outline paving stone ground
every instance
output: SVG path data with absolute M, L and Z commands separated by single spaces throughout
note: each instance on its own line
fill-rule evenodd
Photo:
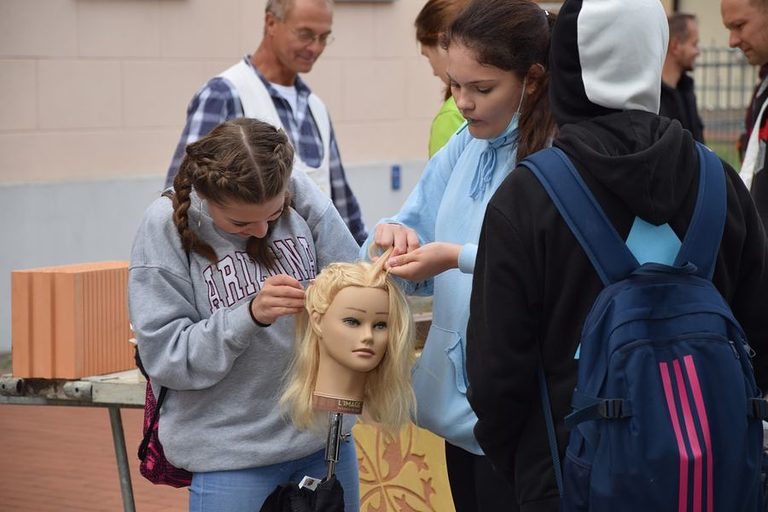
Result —
M 0 511 L 9 512 L 118 512 L 123 510 L 118 474 L 112 439 L 108 409 L 99 407 L 30 406 L 24 405 L 0 405 Z M 187 510 L 187 490 L 149 484 L 139 473 L 135 451 L 140 439 L 143 411 L 139 409 L 122 409 L 122 415 L 137 512 L 181 512 Z

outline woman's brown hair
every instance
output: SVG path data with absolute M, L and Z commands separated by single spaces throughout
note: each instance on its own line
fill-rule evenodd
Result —
M 525 80 L 526 85 L 534 85 L 534 91 L 524 98 L 521 111 L 517 155 L 518 162 L 528 155 L 548 146 L 556 131 L 556 123 L 550 112 L 548 91 L 549 85 L 548 59 L 551 29 L 554 25 L 555 15 L 543 10 L 535 3 L 529 0 L 473 0 L 457 17 L 441 39 L 442 48 L 448 49 L 451 44 L 458 43 L 473 51 L 479 63 L 515 73 L 521 81 Z
M 240 118 L 220 124 L 205 137 L 187 146 L 185 157 L 174 180 L 173 219 L 181 238 L 182 245 L 187 252 L 196 252 L 215 264 L 217 260 L 216 252 L 189 226 L 190 197 L 193 188 L 202 199 L 218 204 L 225 204 L 229 201 L 259 204 L 281 195 L 285 196 L 285 212 L 290 201 L 288 189 L 293 162 L 294 151 L 283 131 L 257 119 Z M 246 250 L 255 261 L 270 267 L 274 262 L 274 254 L 269 250 L 266 238 L 249 237 Z
M 441 35 L 444 33 L 460 11 L 468 4 L 469 0 L 428 0 L 417 16 L 414 23 L 416 30 L 416 39 L 421 45 L 429 47 L 435 47 L 439 45 Z M 451 91 L 449 86 L 445 91 L 445 99 L 451 98 Z

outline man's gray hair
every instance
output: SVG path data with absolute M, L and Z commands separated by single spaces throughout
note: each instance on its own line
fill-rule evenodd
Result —
M 284 22 L 289 11 L 292 6 L 294 0 L 267 0 L 265 11 L 266 13 L 270 13 L 277 19 Z
M 277 19 L 281 21 L 285 21 L 295 1 L 296 0 L 267 0 L 265 11 L 266 13 L 270 13 Z M 333 0 L 326 0 L 330 7 L 333 7 Z

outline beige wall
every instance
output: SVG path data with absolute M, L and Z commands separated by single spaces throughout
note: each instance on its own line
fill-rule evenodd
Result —
M 0 183 L 51 181 L 156 175 L 163 175 L 184 123 L 184 111 L 193 93 L 204 81 L 256 48 L 262 31 L 264 0 L 1 0 L 0 5 Z M 337 3 L 334 26 L 336 38 L 306 80 L 329 104 L 343 157 L 346 164 L 424 159 L 429 121 L 439 105 L 441 86 L 418 51 L 411 25 L 424 0 L 395 0 L 390 3 Z M 702 44 L 726 42 L 726 34 L 719 20 L 719 3 L 683 0 L 680 7 L 698 14 L 702 24 Z M 669 11 L 672 0 L 661 0 Z M 545 2 L 549 7 L 560 2 Z
M 186 106 L 193 93 L 203 82 L 257 47 L 262 29 L 265 0 L 1 0 L 0 5 L 0 183 L 71 180 L 146 175 L 163 175 L 183 126 Z M 441 83 L 433 76 L 414 39 L 412 23 L 423 2 L 419 0 L 397 0 L 392 3 L 337 3 L 333 28 L 336 39 L 306 79 L 330 108 L 345 163 L 421 159 L 425 158 L 429 121 L 440 105 Z
M 697 16 L 699 22 L 700 34 L 700 45 L 703 47 L 727 47 L 727 32 L 723 26 L 720 13 L 720 0 L 679 0 L 678 5 L 678 11 L 693 14 Z M 661 0 L 667 13 L 672 13 L 674 5 L 674 0 Z
M 720 10 L 720 0 L 681 0 L 679 9 L 683 12 L 687 12 L 696 15 L 699 22 L 700 42 L 700 46 L 705 47 L 727 47 L 728 43 L 728 32 L 723 25 Z
M 0 0 L 0 209 L 0 239 L 5 250 L 0 251 L 0 353 L 10 349 L 10 274 L 12 270 L 90 261 L 128 260 L 131 242 L 146 205 L 159 195 L 167 167 L 184 122 L 186 105 L 194 92 L 205 80 L 256 48 L 262 32 L 264 0 Z M 442 86 L 419 54 L 411 25 L 424 0 L 395 0 L 390 3 L 337 3 L 334 29 L 337 39 L 306 79 L 330 106 L 350 182 L 361 204 L 363 216 L 369 228 L 382 217 L 395 213 L 420 175 L 425 161 L 429 122 L 439 106 Z M 719 20 L 719 1 L 686 0 L 681 5 L 705 18 Z M 396 163 L 402 169 L 402 188 L 391 187 L 390 172 Z M 702 41 L 711 33 L 726 34 L 719 24 L 706 30 L 702 22 Z M 541 2 L 553 11 L 560 2 Z M 668 8 L 672 0 L 662 0 Z

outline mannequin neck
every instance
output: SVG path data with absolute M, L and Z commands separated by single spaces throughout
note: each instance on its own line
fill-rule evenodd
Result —
M 367 373 L 357 372 L 341 365 L 331 358 L 325 357 L 321 357 L 318 366 L 318 372 L 314 392 L 321 395 L 331 397 L 355 401 L 362 401 L 365 393 L 365 386 L 367 378 Z
M 358 415 L 362 413 L 364 401 L 360 400 L 352 400 L 338 397 L 328 396 L 315 392 L 313 395 L 312 400 L 313 408 L 319 410 L 341 413 L 354 414 Z

